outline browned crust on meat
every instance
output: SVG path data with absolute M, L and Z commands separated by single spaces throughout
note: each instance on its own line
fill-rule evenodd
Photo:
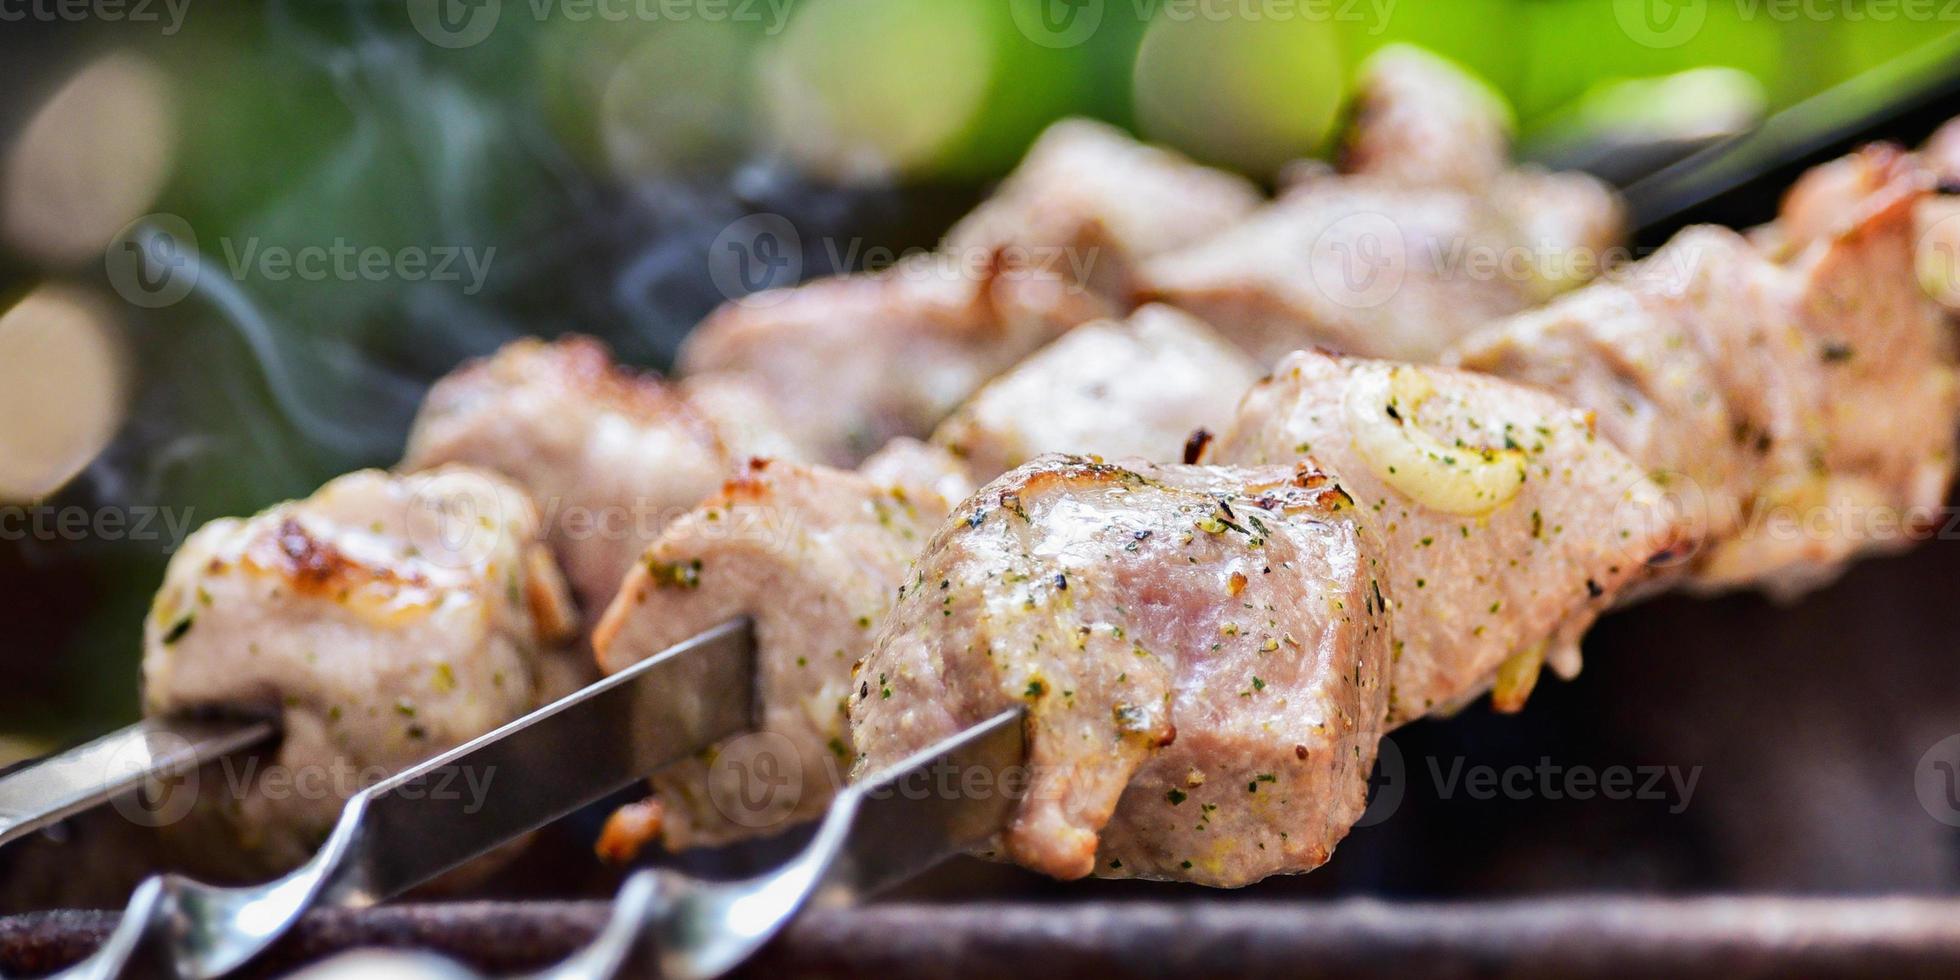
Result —
M 375 586 L 391 589 L 427 585 L 426 581 L 417 573 L 404 574 L 390 567 L 372 565 L 347 555 L 331 542 L 314 535 L 298 518 L 286 517 L 271 536 L 254 540 L 245 559 L 254 566 L 287 579 L 299 594 L 338 599 L 357 588 Z
M 771 461 L 765 458 L 750 458 L 740 471 L 725 481 L 719 493 L 699 505 L 705 507 L 720 505 L 724 506 L 744 502 L 760 502 L 769 499 L 776 491 L 775 483 L 768 473 Z
M 717 428 L 694 409 L 658 372 L 620 364 L 605 341 L 586 335 L 571 333 L 550 341 L 527 337 L 511 342 L 492 355 L 471 361 L 444 381 L 465 386 L 484 378 L 497 385 L 516 385 L 542 377 L 556 380 L 567 389 L 633 417 L 650 421 L 674 419 L 684 422 L 704 444 L 721 445 Z

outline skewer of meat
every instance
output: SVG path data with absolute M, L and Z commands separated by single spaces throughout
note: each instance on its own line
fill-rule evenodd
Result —
M 1379 665 L 1345 618 L 1312 619 L 1319 609 L 1268 609 L 1274 628 L 1283 621 L 1334 637 L 1304 674 L 1279 679 L 1296 698 L 1341 718 L 1331 737 L 1358 760 L 1298 772 L 1302 797 L 1323 802 L 1330 817 L 1289 825 L 1287 807 L 1262 802 L 1268 813 L 1249 811 L 1244 799 L 1222 796 L 1200 802 L 1201 823 L 1247 827 L 1248 851 L 1227 844 L 1194 858 L 1192 838 L 1156 811 L 1129 810 L 1131 789 L 1164 787 L 1163 804 L 1176 808 L 1210 781 L 1206 764 L 1236 781 L 1245 759 L 1279 758 L 1280 721 L 1269 715 L 1248 729 L 1212 680 L 1232 671 L 1207 667 L 1246 662 L 1237 654 L 1210 662 L 1204 646 L 1173 642 L 1178 658 L 1153 677 L 1169 715 L 1121 710 L 1138 704 L 1110 699 L 1108 687 L 1025 685 L 1018 695 L 1043 701 L 1032 730 L 1036 756 L 1071 764 L 1049 783 L 1061 795 L 1024 811 L 1003 838 L 1010 855 L 1056 874 L 1082 874 L 1105 846 L 1114 865 L 1097 871 L 1187 877 L 1224 885 L 1317 863 L 1345 829 L 1337 814 L 1354 809 L 1354 781 L 1380 727 L 1497 684 L 1502 697 L 1520 696 L 1541 658 L 1576 667 L 1571 640 L 1617 592 L 1640 581 L 1646 559 L 1679 545 L 1683 531 L 1650 506 L 1656 487 L 1611 447 L 1592 438 L 1586 417 L 1525 388 L 1457 372 L 1302 353 L 1242 409 L 1239 423 L 1216 448 L 1217 458 L 1244 456 L 1280 466 L 1251 469 L 1118 467 L 1086 460 L 1043 458 L 996 480 L 995 505 L 1027 526 L 977 544 L 954 545 L 962 520 L 945 524 L 916 568 L 945 568 L 948 594 L 955 569 L 974 587 L 968 594 L 944 597 L 977 614 L 1010 613 L 989 624 L 972 621 L 932 627 L 991 639 L 985 650 L 945 648 L 927 672 L 902 643 L 933 640 L 930 629 L 896 625 L 920 620 L 924 574 L 916 571 L 901 613 L 888 617 L 851 697 L 858 752 L 868 761 L 932 730 L 920 720 L 955 705 L 986 704 L 1014 691 L 992 656 L 991 637 L 1046 645 L 1040 657 L 1007 662 L 1014 669 L 1034 665 L 1060 676 L 1128 684 L 1128 670 L 1110 677 L 1087 641 L 1072 655 L 1056 639 L 1065 633 L 1027 583 L 1040 587 L 1040 574 L 1023 580 L 985 574 L 986 558 L 1011 558 L 1038 572 L 1059 568 L 1046 587 L 1066 593 L 1074 569 L 1119 628 L 1151 635 L 1175 625 L 1162 609 L 1193 593 L 1124 574 L 1119 557 L 1108 567 L 1070 565 L 1082 550 L 1098 547 L 1109 528 L 1138 523 L 1130 543 L 1150 540 L 1164 521 L 1180 522 L 1209 500 L 1224 514 L 1191 517 L 1192 539 L 1279 520 L 1288 532 L 1259 534 L 1257 548 L 1272 546 L 1296 530 L 1312 539 L 1351 521 L 1345 544 L 1327 544 L 1314 556 L 1340 567 L 1291 580 L 1308 556 L 1280 566 L 1282 594 L 1320 595 L 1323 588 L 1357 593 L 1359 580 L 1341 571 L 1363 564 L 1390 568 L 1389 586 L 1371 575 L 1361 612 L 1387 624 L 1388 665 Z M 1498 586 L 1481 622 L 1474 614 L 1484 597 L 1472 588 L 1436 600 L 1410 601 L 1393 576 L 1404 565 L 1460 574 L 1474 552 L 1486 562 L 1468 581 L 1478 588 Z M 1491 537 L 1453 548 L 1438 547 L 1438 534 L 1422 535 L 1407 549 L 1386 545 L 1395 535 L 1422 531 L 1425 509 L 1451 515 L 1460 541 L 1473 541 L 1470 518 L 1490 518 Z M 1094 718 L 1073 702 L 1103 706 L 1113 733 L 1141 736 L 1084 753 L 1074 740 Z M 668 572 L 686 592 L 692 564 L 653 563 L 633 572 L 649 582 Z M 1223 573 L 1223 591 L 1232 598 L 1249 590 L 1251 577 L 1235 568 Z M 1312 759 L 1329 745 L 1296 739 L 1284 745 L 1297 761 Z M 1218 549 L 1184 563 L 1221 568 L 1244 558 Z M 1190 763 L 1181 788 L 1154 767 L 1159 759 Z M 1247 798 L 1281 779 L 1279 772 L 1260 770 L 1244 782 Z M 1409 657 L 1406 635 L 1423 635 L 1424 653 L 1406 675 L 1399 662 Z M 985 490 L 960 508 L 970 532 L 986 525 L 970 523 L 990 496 Z M 1544 493 L 1534 519 L 1517 523 L 1519 497 Z M 1556 571 L 1542 579 L 1497 568 L 1499 560 Z M 1284 457 L 1329 457 L 1329 475 Z M 619 602 L 643 605 L 649 592 L 630 583 Z M 1565 508 L 1572 508 L 1571 538 L 1542 545 L 1547 524 L 1560 538 L 1568 528 Z M 1490 636 L 1492 621 L 1508 630 L 1486 642 L 1455 643 L 1466 634 L 1474 641 Z M 624 618 L 606 648 L 627 655 L 613 644 L 635 622 Z M 1165 741 L 1173 726 L 1183 729 L 1184 749 Z M 1366 680 L 1376 670 L 1385 670 L 1390 684 L 1372 686 Z M 1136 773 L 1110 780 L 1101 768 L 1113 758 L 1116 772 Z M 1261 655 L 1268 639 L 1284 646 L 1287 628 L 1258 642 Z M 1404 498 L 1418 505 L 1405 516 L 1391 516 Z M 1269 679 L 1252 673 L 1252 694 L 1262 693 Z M 1543 439 L 1542 445 L 1517 441 L 1526 431 Z M 1415 574 L 1413 590 L 1428 589 L 1427 576 Z M 1255 512 L 1240 525 L 1233 505 Z M 958 618 L 942 601 L 941 620 Z M 1391 715 L 1390 702 L 1415 706 Z M 1618 495 L 1589 491 L 1617 484 Z M 1193 724 L 1178 725 L 1180 705 Z M 1533 467 L 1541 469 L 1545 481 L 1533 484 Z M 1025 490 L 1040 500 L 1029 512 Z M 942 491 L 957 475 L 935 480 Z M 876 563 L 888 575 L 894 561 Z M 1032 601 L 1038 614 L 1023 618 Z
M 1569 671 L 1578 633 L 1676 539 L 1655 488 L 1631 462 L 1592 436 L 1587 418 L 1547 395 L 1494 379 L 1434 368 L 1390 381 L 1388 365 L 1304 354 L 1251 395 L 1221 444 L 1254 465 L 1242 470 L 1043 456 L 996 479 L 951 515 L 901 513 L 859 477 L 818 467 L 761 468 L 766 487 L 736 480 L 721 499 L 672 527 L 630 577 L 595 640 L 609 668 L 647 656 L 704 624 L 746 611 L 763 621 L 765 731 L 786 741 L 802 779 L 791 811 L 753 822 L 731 818 L 732 797 L 703 765 L 659 782 L 661 833 L 675 847 L 779 829 L 782 821 L 813 816 L 841 780 L 811 778 L 835 752 L 863 767 L 895 759 L 1013 704 L 1028 705 L 1035 770 L 1058 764 L 1063 774 L 1036 784 L 1047 804 L 1003 841 L 1008 854 L 1053 874 L 1150 874 L 1230 884 L 1320 863 L 1358 810 L 1375 740 L 1387 724 L 1466 699 L 1497 682 L 1514 654 L 1532 654 L 1510 672 L 1509 697 L 1520 702 L 1546 650 Z M 1197 819 L 1279 778 L 1244 849 L 1199 859 L 1163 840 L 1165 800 L 1195 800 L 1170 816 Z M 734 501 L 752 499 L 804 515 L 791 548 L 756 548 L 708 536 Z M 1094 444 L 1128 437 L 1130 393 L 1151 390 L 1152 377 L 1113 377 L 1121 397 L 1055 405 L 1079 413 L 1063 426 Z M 1316 439 L 1366 448 L 1327 456 L 1357 474 L 1336 482 L 1299 449 Z M 1009 389 L 1031 390 L 1069 362 L 1043 353 Z M 838 692 L 851 697 L 852 733 L 833 734 Z M 1098 830 L 1110 821 L 1129 829 L 1099 857 Z M 1450 463 L 1405 460 L 1440 446 L 1458 446 Z M 1330 818 L 1285 823 L 1297 807 L 1324 807 Z M 1366 459 L 1408 472 L 1370 479 Z M 1243 814 L 1228 806 L 1215 827 L 1241 826 Z M 1399 397 L 1409 429 L 1390 416 Z M 1398 603 L 1398 586 L 1420 598 Z
M 1623 412 L 1652 425 L 1649 440 L 1615 423 L 1598 440 L 1593 423 L 1611 408 L 1562 409 L 1548 395 L 1469 373 L 1297 353 L 1243 402 L 1235 428 L 1212 447 L 1210 458 L 1229 463 L 1324 465 L 1342 490 L 1373 507 L 1368 525 L 1387 540 L 1385 603 L 1396 650 L 1381 728 L 1496 686 L 1500 708 L 1521 703 L 1540 661 L 1577 669 L 1576 640 L 1588 622 L 1624 589 L 1665 568 L 1703 529 L 1680 524 L 1657 504 L 1661 488 L 1607 443 L 1622 441 L 1651 463 L 1655 444 L 1718 455 L 1735 440 L 1700 443 L 1670 426 L 1700 425 L 1708 397 L 1687 391 L 1666 405 L 1682 411 Z M 1669 248 L 1695 251 L 1703 284 L 1645 303 L 1620 281 L 1599 283 L 1520 323 L 1551 321 L 1621 340 L 1636 352 L 1674 351 L 1703 374 L 1732 380 L 1718 404 L 1784 405 L 1782 417 L 1808 411 L 1810 422 L 1771 432 L 1771 442 L 1745 441 L 1753 456 L 1774 459 L 1779 431 L 1811 439 L 1800 454 L 1804 478 L 1844 482 L 1879 505 L 1902 511 L 1942 499 L 1950 478 L 1954 419 L 1948 328 L 1915 284 L 1912 218 L 1931 182 L 1896 152 L 1877 147 L 1815 171 L 1793 190 L 1784 225 L 1755 235 L 1756 242 L 1781 242 L 1780 262 L 1763 257 L 1749 241 L 1711 229 L 1691 230 Z M 1136 874 L 1237 884 L 1316 863 L 1311 851 L 1272 854 L 1259 812 L 1259 776 L 1246 783 L 1247 797 L 1203 809 L 1199 820 L 1176 813 L 1192 793 L 1159 777 L 1125 776 L 1120 787 L 1082 774 L 1146 773 L 1171 750 L 1124 740 L 1120 724 L 1089 725 L 1078 704 L 1101 708 L 1117 657 L 1054 641 L 1060 592 L 1024 585 L 1096 550 L 1052 542 L 1094 536 L 1141 516 L 1125 506 L 1158 491 L 1134 471 L 1103 472 L 1080 460 L 1047 459 L 1008 474 L 961 509 L 994 493 L 1024 509 L 1029 483 L 1060 499 L 1031 512 L 1026 527 L 963 541 L 957 520 L 942 530 L 919 563 L 915 584 L 945 568 L 962 570 L 953 607 L 964 621 L 948 629 L 903 601 L 864 667 L 897 695 L 860 694 L 851 705 L 865 770 L 870 770 L 1014 700 L 1016 674 L 1038 670 L 1067 678 L 1069 695 L 1051 707 L 1046 683 L 1017 690 L 1028 705 L 1033 759 L 1066 760 L 1003 831 L 1002 847 L 1012 860 L 1059 875 Z M 1175 694 L 1179 737 L 1231 725 L 1206 705 L 1224 697 L 1237 660 L 1201 643 L 1182 643 L 1178 669 L 1193 677 Z M 1516 323 L 1493 329 L 1507 352 L 1544 370 L 1598 376 L 1597 353 L 1519 333 Z M 1149 628 L 1150 585 L 1099 577 L 1084 620 L 1088 625 L 1128 615 L 1122 629 Z M 1518 504 L 1532 475 L 1568 508 L 1571 497 L 1602 505 L 1568 527 L 1564 515 Z M 1301 805 L 1301 838 L 1332 845 L 1346 825 Z M 1520 424 L 1504 414 L 1535 399 L 1571 428 Z M 1676 383 L 1692 371 L 1667 372 L 1609 346 L 1611 371 L 1635 365 Z M 1848 359 L 1838 351 L 1868 347 L 1863 373 L 1851 377 L 1818 376 Z M 1196 756 L 1238 777 L 1243 751 Z M 1481 550 L 1439 550 L 1451 522 Z M 1203 589 L 1189 586 L 1175 594 L 1197 606 L 1185 618 L 1203 620 Z M 1124 814 L 1145 814 L 1155 828 L 1139 841 Z M 1252 823 L 1252 832 L 1206 836 L 1211 827 Z M 1789 557 L 1758 565 L 1751 574 L 1786 571 Z M 1213 783 L 1203 763 L 1190 768 L 1194 786 Z M 1322 786 L 1317 801 L 1346 799 L 1339 786 Z M 1610 578 L 1573 574 L 1602 561 Z M 1548 450 L 1572 455 L 1543 465 L 1532 458 Z M 1112 550 L 1088 561 L 1120 564 Z
M 1363 66 L 1358 79 L 1360 114 L 1350 132 L 1340 174 L 1310 167 L 1271 204 L 1215 236 L 1146 261 L 1137 276 L 1139 299 L 1163 302 L 1190 311 L 1268 365 L 1294 350 L 1320 345 L 1354 354 L 1421 362 L 1433 360 L 1452 341 L 1493 319 L 1526 310 L 1592 277 L 1624 234 L 1624 208 L 1608 187 L 1587 175 L 1518 168 L 1509 163 L 1509 123 L 1502 102 L 1479 82 L 1432 55 L 1400 46 L 1384 49 Z
M 835 277 L 728 302 L 695 328 L 680 353 L 682 370 L 746 373 L 757 377 L 795 436 L 820 462 L 849 467 L 894 437 L 923 437 L 975 389 L 1025 356 L 1078 324 L 1125 312 L 1137 265 L 1152 255 L 1190 244 L 1228 227 L 1257 206 L 1259 194 L 1246 180 L 1132 140 L 1104 124 L 1069 119 L 1048 129 L 996 195 L 951 231 L 938 253 L 914 256 L 883 272 Z
M 1917 156 L 1880 144 L 1810 171 L 1791 189 L 1778 222 L 1744 236 L 1711 226 L 1687 229 L 1654 255 L 1544 308 L 1491 326 L 1445 355 L 1449 362 L 1544 387 L 1596 415 L 1603 436 L 1667 479 L 1710 541 L 1688 569 L 1696 588 L 1756 586 L 1787 597 L 1831 580 L 1855 554 L 1908 546 L 1944 500 L 1954 474 L 1953 432 L 1960 417 L 1960 390 L 1952 326 L 1920 283 L 1917 215 L 1934 202 L 1934 178 Z

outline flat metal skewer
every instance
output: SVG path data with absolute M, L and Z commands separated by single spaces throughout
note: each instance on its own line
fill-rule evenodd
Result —
M 523 980 L 603 980 L 623 974 L 656 975 L 669 980 L 712 980 L 746 962 L 806 907 L 852 904 L 982 843 L 1002 828 L 1025 791 L 1024 713 L 1017 707 L 973 726 L 841 791 L 808 845 L 778 869 L 743 881 L 711 884 L 668 870 L 641 871 L 628 879 L 618 894 L 606 924 L 589 945 L 566 961 Z M 455 961 L 423 954 L 362 952 L 326 961 L 300 974 L 308 980 L 370 975 L 385 970 L 390 977 L 462 980 L 478 976 Z
M 50 758 L 37 761 L 0 779 L 0 847 L 144 786 L 147 781 L 183 774 L 219 757 L 269 741 L 279 730 L 274 722 L 262 719 L 149 719 Z
M 755 715 L 754 639 L 750 621 L 741 619 L 718 626 L 537 711 L 377 784 L 349 799 L 330 838 L 305 866 L 271 883 L 245 888 L 216 888 L 174 875 L 152 878 L 139 888 L 114 933 L 93 956 L 56 976 L 105 980 L 126 975 L 222 976 L 246 964 L 285 934 L 305 911 L 318 907 L 366 907 L 398 894 L 751 726 Z M 452 789 L 467 784 L 480 791 L 467 795 Z
M 1718 223 L 1740 228 L 1768 217 L 1728 211 L 1718 206 L 1750 187 L 1786 188 L 1797 172 L 1837 154 L 1846 146 L 1949 119 L 1954 98 L 1960 94 L 1960 35 L 1935 40 L 1779 112 L 1752 131 L 1721 142 L 1625 185 L 1622 189 L 1640 239 L 1658 242 L 1686 223 Z
M 831 804 L 812 841 L 781 868 L 739 882 L 711 883 L 664 869 L 639 873 L 622 890 L 607 926 L 592 945 L 571 959 L 528 980 L 587 980 L 615 976 L 638 955 L 646 954 L 665 980 L 710 980 L 734 969 L 760 949 L 807 906 L 845 906 L 912 877 L 983 842 L 1001 830 L 1026 789 L 1012 777 L 1025 758 L 1024 713 L 1017 707 L 969 728 L 843 790 Z

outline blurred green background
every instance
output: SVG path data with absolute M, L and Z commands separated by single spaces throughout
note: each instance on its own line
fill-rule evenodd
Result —
M 1328 152 L 1357 62 L 1389 42 L 1421 43 L 1475 69 L 1513 102 L 1524 137 L 1707 112 L 1699 97 L 1661 106 L 1623 82 L 1719 65 L 1723 104 L 1757 114 L 1788 105 L 1953 30 L 1937 3 L 1693 0 L 410 0 L 406 2 L 161 4 L 151 17 L 28 18 L 0 27 L 0 135 L 7 143 L 8 207 L 27 207 L 39 157 L 24 146 L 57 95 L 105 57 L 137 58 L 147 71 L 110 79 L 107 101 L 128 106 L 138 83 L 158 107 L 142 127 L 77 117 L 46 120 L 106 190 L 70 207 L 135 198 L 145 203 L 109 223 L 165 212 L 191 228 L 210 266 L 191 297 L 155 310 L 119 301 L 104 281 L 105 240 L 80 252 L 16 231 L 0 243 L 0 310 L 49 282 L 78 285 L 112 301 L 105 328 L 128 353 L 123 422 L 102 456 L 51 498 L 0 504 L 0 764 L 133 719 L 140 620 L 174 541 L 165 536 L 27 531 L 37 513 L 151 513 L 152 527 L 252 511 L 356 466 L 391 464 L 423 385 L 461 360 L 519 334 L 581 330 L 605 336 L 631 361 L 662 366 L 685 329 L 719 300 L 706 274 L 707 245 L 726 223 L 754 210 L 787 214 L 804 234 L 808 275 L 840 270 L 865 246 L 924 247 L 1011 166 L 1040 128 L 1063 115 L 1090 114 L 1263 179 L 1288 160 Z M 487 261 L 480 280 L 357 273 L 277 277 L 236 256 L 270 247 L 468 250 Z

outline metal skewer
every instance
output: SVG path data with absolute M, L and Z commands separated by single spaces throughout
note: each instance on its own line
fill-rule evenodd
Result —
M 1885 137 L 1914 138 L 1952 117 L 1953 100 L 1960 95 L 1960 35 L 1938 39 L 1777 113 L 1752 131 L 1723 141 L 1622 187 L 1640 239 L 1657 243 L 1688 223 L 1715 223 L 1741 228 L 1768 217 L 1735 209 L 1753 197 L 1744 190 L 1774 188 L 1779 196 L 1801 170 L 1840 154 L 1847 146 Z
M 778 869 L 743 881 L 712 884 L 667 870 L 640 871 L 619 892 L 607 921 L 591 943 L 566 961 L 523 980 L 602 980 L 627 973 L 677 980 L 713 980 L 745 962 L 808 906 L 852 904 L 980 844 L 1000 830 L 1025 789 L 1012 778 L 1025 757 L 1024 715 L 1017 707 L 973 726 L 843 790 L 831 804 L 809 845 Z M 325 962 L 302 975 L 311 980 L 376 973 L 385 964 L 389 976 L 452 980 L 476 976 L 456 962 L 423 954 L 380 954 L 364 952 Z
M 149 719 L 61 754 L 38 761 L 0 780 L 0 846 L 140 788 L 150 779 L 179 775 L 225 755 L 266 742 L 277 733 L 277 724 L 265 719 Z
M 175 875 L 153 878 L 140 887 L 113 934 L 93 956 L 57 976 L 106 980 L 129 973 L 200 978 L 218 977 L 239 968 L 274 944 L 310 907 L 365 907 L 391 897 L 751 726 L 754 715 L 754 640 L 748 619 L 713 628 L 634 666 L 367 789 L 348 800 L 332 835 L 310 862 L 283 878 L 260 886 L 218 889 Z M 443 790 L 461 775 L 473 775 L 482 796 Z
M 614 976 L 637 955 L 650 955 L 658 976 L 672 980 L 711 980 L 739 966 L 786 926 L 804 907 L 846 905 L 907 879 L 981 843 L 999 831 L 1019 801 L 1020 791 L 1007 776 L 1023 762 L 1025 751 L 1023 713 L 1017 707 L 962 731 L 839 793 L 811 841 L 798 855 L 771 872 L 739 882 L 711 883 L 664 869 L 639 873 L 622 889 L 608 924 L 592 945 L 560 966 L 535 975 L 529 980 L 579 980 Z

